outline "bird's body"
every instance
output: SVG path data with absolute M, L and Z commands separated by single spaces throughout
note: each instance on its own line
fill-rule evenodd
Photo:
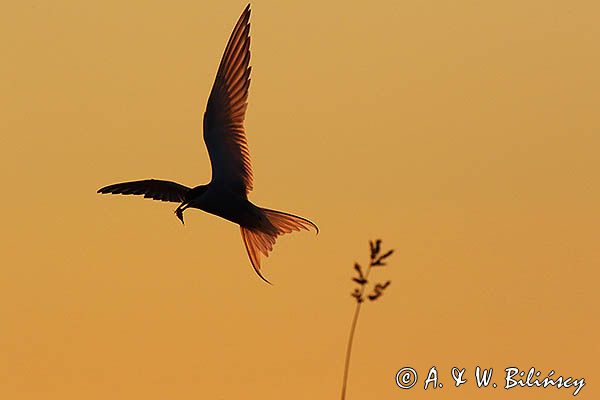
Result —
M 264 216 L 260 208 L 251 203 L 245 196 L 239 196 L 237 193 L 230 191 L 228 187 L 216 184 L 196 187 L 190 191 L 189 203 L 186 208 L 195 208 L 220 217 L 237 224 L 251 229 L 259 227 Z
M 204 117 L 204 140 L 209 153 L 212 169 L 212 179 L 208 184 L 190 188 L 174 182 L 153 179 L 115 184 L 98 189 L 98 193 L 102 193 L 143 195 L 147 198 L 180 203 L 175 212 L 183 224 L 183 212 L 188 208 L 195 208 L 220 217 L 239 225 L 244 243 L 253 267 L 259 276 L 266 281 L 260 271 L 260 254 L 268 256 L 278 236 L 293 231 L 314 229 L 318 232 L 317 226 L 308 220 L 291 214 L 259 207 L 253 204 L 247 197 L 253 186 L 253 175 L 243 121 L 245 116 L 250 78 L 249 23 L 250 11 L 249 4 L 236 24 L 225 50 L 209 99 Z

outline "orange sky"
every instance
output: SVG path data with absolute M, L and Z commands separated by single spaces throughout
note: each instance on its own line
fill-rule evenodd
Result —
M 471 382 L 455 390 L 447 372 L 452 366 L 493 368 L 499 373 L 509 365 L 587 379 L 579 398 L 597 398 L 598 373 L 600 188 L 600 77 L 598 2 L 502 1 L 382 1 L 376 3 L 255 1 L 252 6 L 252 82 L 246 123 L 255 176 L 254 203 L 310 217 L 322 230 L 318 237 L 303 232 L 281 238 L 263 270 L 275 286 L 268 287 L 253 274 L 236 226 L 196 210 L 187 212 L 184 228 L 172 212 L 177 205 L 94 193 L 99 187 L 124 180 L 162 177 L 193 186 L 210 180 L 210 167 L 201 134 L 202 114 L 225 43 L 246 3 L 213 1 L 147 2 L 7 1 L 0 17 L 0 102 L 2 206 L 0 304 L 0 399 L 331 399 L 339 396 L 347 331 L 352 313 L 352 262 L 366 260 L 369 238 L 379 237 L 396 250 L 388 268 L 372 274 L 394 282 L 380 302 L 366 305 L 358 325 L 349 383 L 349 399 L 443 398 L 568 399 L 571 390 L 475 390 Z M 400 391 L 393 382 L 400 367 L 413 366 L 422 376 L 434 364 L 447 387 L 438 391 Z

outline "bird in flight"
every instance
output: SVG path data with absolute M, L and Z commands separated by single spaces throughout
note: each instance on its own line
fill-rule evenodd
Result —
M 314 229 L 318 234 L 318 227 L 307 219 L 287 213 L 259 207 L 248 200 L 248 193 L 253 189 L 253 175 L 246 135 L 243 123 L 247 106 L 248 92 L 250 81 L 250 38 L 249 33 L 250 5 L 248 5 L 237 22 L 226 46 L 208 101 L 203 121 L 204 139 L 212 165 L 212 177 L 210 183 L 191 188 L 171 181 L 151 179 L 113 184 L 99 189 L 97 193 L 108 194 L 142 195 L 146 198 L 163 201 L 180 203 L 174 213 L 184 224 L 183 213 L 187 208 L 196 208 L 238 224 L 241 230 L 241 235 L 252 266 L 260 278 L 269 283 L 261 272 L 261 254 L 268 256 L 278 236 L 295 231 Z

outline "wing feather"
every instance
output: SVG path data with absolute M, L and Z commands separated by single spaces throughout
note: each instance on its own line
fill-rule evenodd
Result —
M 145 198 L 169 202 L 182 202 L 190 188 L 174 182 L 161 180 L 149 179 L 151 180 L 134 181 L 115 184 L 100 188 L 96 193 L 107 194 L 138 195 L 144 195 Z
M 219 182 L 244 195 L 251 191 L 253 186 L 253 176 L 249 149 L 243 124 L 247 107 L 248 91 L 250 83 L 250 40 L 249 31 L 250 5 L 248 5 L 236 24 L 225 49 L 208 102 L 204 118 L 204 140 L 208 150 L 212 168 L 212 181 Z

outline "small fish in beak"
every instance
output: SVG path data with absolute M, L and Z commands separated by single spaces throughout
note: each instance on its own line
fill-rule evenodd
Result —
M 183 225 L 185 225 L 183 217 L 183 209 L 180 207 L 178 207 L 175 211 L 175 213 L 179 220 L 181 221 Z

